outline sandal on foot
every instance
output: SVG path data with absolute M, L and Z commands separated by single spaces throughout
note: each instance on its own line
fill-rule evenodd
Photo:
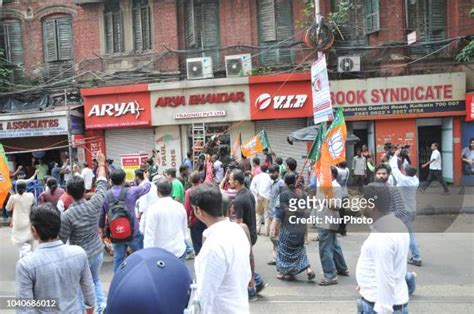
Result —
M 314 271 L 309 272 L 307 273 L 308 281 L 312 281 L 316 276 Z

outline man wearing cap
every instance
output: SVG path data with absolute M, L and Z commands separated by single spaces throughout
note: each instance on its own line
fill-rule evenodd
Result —
M 176 258 L 173 254 L 162 249 L 156 248 L 148 248 L 139 251 L 131 255 L 127 259 L 116 272 L 111 283 L 108 296 L 107 309 L 106 313 L 123 314 L 135 313 L 140 314 L 173 313 L 183 313 L 187 306 L 190 298 L 190 288 L 192 281 L 189 271 L 184 263 Z
M 250 243 L 242 228 L 236 224 L 223 217 L 222 208 L 222 195 L 218 187 L 210 184 L 202 184 L 193 191 L 190 198 L 196 217 L 209 227 L 202 233 L 205 240 L 200 252 L 195 261 L 195 267 L 197 283 L 197 296 L 203 313 L 249 313 L 248 284 L 251 278 L 251 271 L 249 258 L 250 250 Z

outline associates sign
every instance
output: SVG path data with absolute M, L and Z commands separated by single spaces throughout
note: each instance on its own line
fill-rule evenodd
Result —
M 406 117 L 413 116 L 433 116 L 439 113 L 455 115 L 465 115 L 465 86 L 466 78 L 465 73 L 443 73 L 445 74 L 420 75 L 365 79 L 367 80 L 349 80 L 331 81 L 331 99 L 334 106 L 343 106 L 345 116 L 355 120 L 370 116 L 372 118 L 380 118 L 397 115 Z
M 150 84 L 152 113 L 152 124 L 158 126 L 174 125 L 199 122 L 207 123 L 216 122 L 228 122 L 246 120 L 250 120 L 249 101 L 249 90 L 247 78 L 233 78 L 231 79 L 219 79 L 196 81 L 185 81 L 169 83 Z
M 45 136 L 64 135 L 68 133 L 67 120 L 66 116 L 53 116 L 46 118 L 41 118 L 17 119 L 5 121 L 0 121 L 0 138 L 34 137 L 39 136 Z

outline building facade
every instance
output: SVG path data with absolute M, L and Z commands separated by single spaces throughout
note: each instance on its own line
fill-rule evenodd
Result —
M 286 146 L 286 133 L 311 124 L 310 97 L 300 103 L 287 97 L 307 94 L 304 81 L 317 52 L 303 44 L 308 23 L 312 18 L 312 9 L 305 0 L 58 0 L 19 1 L 3 1 L 0 34 L 0 48 L 5 51 L 4 66 L 9 69 L 10 84 L 2 87 L 0 105 L 3 109 L 7 99 L 38 91 L 54 93 L 63 88 L 84 89 L 83 100 L 87 131 L 86 138 L 93 138 L 93 149 L 104 148 L 118 162 L 124 139 L 129 146 L 144 141 L 141 147 L 156 146 L 158 140 L 180 138 L 171 145 L 180 149 L 178 155 L 162 157 L 170 164 L 171 160 L 180 160 L 192 146 L 193 125 L 204 124 L 210 132 L 226 134 L 231 144 L 241 132 L 244 141 L 259 129 L 266 129 L 277 153 L 293 157 L 302 162 L 307 146 Z M 362 139 L 358 146 L 365 144 L 377 155 L 384 141 L 411 143 L 416 166 L 426 159 L 428 142 L 439 141 L 445 146 L 446 180 L 461 184 L 460 150 L 465 138 L 471 138 L 472 122 L 465 120 L 465 97 L 460 94 L 474 91 L 474 67 L 454 61 L 455 56 L 468 41 L 474 27 L 474 19 L 469 16 L 473 3 L 469 0 L 353 0 L 344 20 L 335 32 L 336 39 L 327 56 L 334 106 L 345 106 L 349 129 Z M 149 120 L 144 124 L 124 124 L 125 114 L 120 117 L 104 116 L 99 119 L 119 120 L 109 124 L 89 124 L 90 105 L 134 102 L 137 95 L 148 99 Z M 227 94 L 219 104 L 191 105 L 193 95 Z M 328 22 L 330 12 L 342 12 L 343 0 L 321 0 L 321 9 Z M 294 108 L 272 109 L 274 98 L 282 96 Z M 371 91 L 388 88 L 388 93 L 361 100 L 361 90 Z M 419 103 L 447 103 L 446 107 L 414 108 Z M 267 109 L 258 111 L 255 104 L 267 101 L 268 94 L 272 103 Z M 421 99 L 417 93 L 431 86 L 434 94 Z M 416 89 L 405 101 L 404 95 L 407 81 Z M 244 101 L 231 102 L 231 93 L 244 93 Z M 167 98 L 184 99 L 184 103 L 174 107 Z M 385 106 L 392 111 L 373 111 L 367 107 Z M 118 90 L 103 90 L 101 86 L 120 86 Z M 248 111 L 234 111 L 234 107 L 247 105 Z M 402 134 L 388 134 L 394 129 L 407 131 Z M 191 58 L 200 58 L 198 64 L 186 62 Z M 6 119 L 15 114 L 4 110 Z M 241 60 L 235 68 L 231 59 Z M 140 111 L 140 120 L 145 118 L 145 111 Z M 442 86 L 452 86 L 451 93 Z

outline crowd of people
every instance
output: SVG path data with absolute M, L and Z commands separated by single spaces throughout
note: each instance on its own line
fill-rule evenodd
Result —
M 308 224 L 294 222 L 313 216 L 322 217 L 325 222 L 316 224 L 322 275 L 319 286 L 338 284 L 338 276 L 351 276 L 337 235 L 347 235 L 346 225 L 340 220 L 325 220 L 326 217 L 343 218 L 351 214 L 349 209 L 327 203 L 319 210 L 306 206 L 293 207 L 309 197 L 326 198 L 314 172 L 307 177 L 297 170 L 297 161 L 292 158 L 283 159 L 265 149 L 263 158 L 254 157 L 223 163 L 217 154 L 204 154 L 193 161 L 191 151 L 178 169 L 161 169 L 153 156 L 135 172 L 134 182 L 126 182 L 126 172 L 115 167 L 100 152 L 91 167 L 72 167 L 70 175 L 59 178 L 48 172 L 40 159 L 35 175 L 46 184 L 46 189 L 36 201 L 31 193 L 26 192 L 27 181 L 19 179 L 5 208 L 12 213 L 12 239 L 18 249 L 20 258 L 17 267 L 17 296 L 24 298 L 57 298 L 62 312 L 100 312 L 118 302 L 118 297 L 106 297 L 99 276 L 104 258 L 104 240 L 112 243 L 114 273 L 124 286 L 131 285 L 120 272 L 129 271 L 127 255 L 158 248 L 168 252 L 179 262 L 194 258 L 199 305 L 203 313 L 249 313 L 249 302 L 254 301 L 267 285 L 256 268 L 253 249 L 259 237 L 268 237 L 273 248 L 267 264 L 275 267 L 277 279 L 291 281 L 304 271 L 309 281 L 317 278 L 306 251 L 308 240 Z M 354 195 L 349 194 L 350 171 L 345 162 L 331 168 L 333 192 L 332 199 L 375 198 L 374 208 L 364 208 L 360 214 L 373 219 L 371 233 L 362 246 L 355 273 L 361 298 L 358 302 L 359 313 L 407 313 L 408 295 L 414 291 L 416 274 L 407 271 L 407 263 L 422 266 L 421 254 L 416 242 L 413 224 L 416 214 L 416 193 L 419 186 L 417 171 L 403 156 L 402 148 L 394 148 L 383 156 L 383 162 L 376 165 L 365 146 L 354 157 L 352 184 L 361 189 Z M 433 155 L 429 164 L 431 177 L 436 178 L 440 161 L 437 146 L 433 144 Z M 111 291 L 118 285 L 113 279 Z M 40 241 L 36 249 L 32 240 Z M 373 169 L 373 179 L 367 174 Z M 142 253 L 148 259 L 151 253 Z

